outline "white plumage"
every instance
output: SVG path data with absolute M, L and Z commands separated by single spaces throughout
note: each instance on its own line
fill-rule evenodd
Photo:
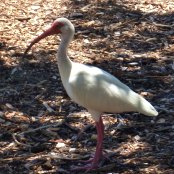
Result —
M 85 65 L 78 63 L 72 62 L 67 55 L 67 50 L 68 46 L 74 35 L 74 27 L 68 19 L 64 18 L 59 18 L 55 20 L 51 27 L 35 39 L 34 39 L 26 50 L 24 56 L 34 44 L 44 38 L 50 35 L 55 34 L 61 33 L 61 42 L 59 48 L 57 57 L 58 59 L 58 65 L 61 78 L 63 85 L 66 90 L 68 94 L 75 102 L 84 107 L 90 112 L 96 123 L 98 135 L 96 151 L 94 158 L 91 165 L 83 167 L 77 169 L 86 169 L 91 170 L 97 167 L 99 162 L 103 156 L 102 149 L 103 134 L 104 128 L 101 116 L 103 112 L 117 113 L 128 112 L 132 111 L 141 113 L 148 116 L 156 116 L 159 114 L 152 105 L 146 100 L 141 96 L 133 91 L 127 86 L 110 74 L 96 67 Z
M 84 65 L 72 62 L 72 66 L 69 78 L 64 85 L 65 88 L 69 96 L 77 103 L 88 109 L 90 111 L 94 111 L 97 113 L 108 112 L 115 113 L 128 112 L 132 111 L 139 112 L 145 115 L 151 116 L 155 116 L 158 114 L 152 105 L 141 96 L 136 93 L 116 78 L 107 72 L 95 67 L 91 66 Z M 94 120 L 98 121 L 98 118 Z

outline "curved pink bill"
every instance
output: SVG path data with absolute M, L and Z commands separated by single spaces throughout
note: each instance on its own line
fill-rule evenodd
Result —
M 52 26 L 52 27 L 49 28 L 40 35 L 33 40 L 27 48 L 24 53 L 23 57 L 25 57 L 27 53 L 31 48 L 33 45 L 46 37 L 51 35 L 61 33 L 59 32 L 61 31 L 56 28 Z

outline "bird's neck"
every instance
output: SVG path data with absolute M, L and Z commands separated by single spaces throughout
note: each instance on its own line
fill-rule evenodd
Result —
M 69 32 L 71 33 L 65 34 L 63 33 L 61 36 L 61 41 L 60 45 L 58 49 L 58 54 L 57 56 L 58 60 L 58 64 L 60 75 L 62 79 L 62 81 L 67 80 L 69 76 L 71 71 L 72 63 L 72 62 L 69 58 L 67 54 L 67 50 L 70 43 L 73 37 L 74 33 L 73 32 Z

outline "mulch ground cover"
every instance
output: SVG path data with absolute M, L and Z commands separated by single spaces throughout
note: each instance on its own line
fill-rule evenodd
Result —
M 0 173 L 24 174 L 65 173 L 71 173 L 70 169 L 80 164 L 79 160 L 90 158 L 91 153 L 95 152 L 96 140 L 96 131 L 94 123 L 87 110 L 73 102 L 67 95 L 62 85 L 57 66 L 56 53 L 60 40 L 57 36 L 48 37 L 34 46 L 26 58 L 22 58 L 23 53 L 31 40 L 45 29 L 58 17 L 67 17 L 75 25 L 76 33 L 68 52 L 73 61 L 96 66 L 108 71 L 152 103 L 159 112 L 159 116 L 154 118 L 145 116 L 138 113 L 108 114 L 103 114 L 105 129 L 104 150 L 113 155 L 97 169 L 89 173 L 118 174 L 170 174 L 174 173 L 174 9 L 174 2 L 170 0 L 166 1 L 160 0 L 78 0 L 68 0 L 64 1 L 58 0 L 18 0 L 1 0 L 0 5 Z

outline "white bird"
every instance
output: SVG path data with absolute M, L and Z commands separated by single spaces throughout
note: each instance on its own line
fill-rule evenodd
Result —
M 75 102 L 87 109 L 95 121 L 98 136 L 97 141 L 96 151 L 93 159 L 89 160 L 89 164 L 82 167 L 77 168 L 77 170 L 91 170 L 97 168 L 101 159 L 103 158 L 103 151 L 102 153 L 103 145 L 104 127 L 102 119 L 101 114 L 105 112 L 115 113 L 130 112 L 138 112 L 148 116 L 156 116 L 159 114 L 152 105 L 146 100 L 141 96 L 133 91 L 127 86 L 120 81 L 112 75 L 103 70 L 96 67 L 73 62 L 67 55 L 67 49 L 74 35 L 75 31 L 73 24 L 69 20 L 65 18 L 59 18 L 54 21 L 51 27 L 49 28 L 39 36 L 33 40 L 26 50 L 23 56 L 25 56 L 32 46 L 39 41 L 47 36 L 60 33 L 61 35 L 61 42 L 59 47 L 57 56 L 58 66 L 62 82 L 65 89 L 70 98 Z

